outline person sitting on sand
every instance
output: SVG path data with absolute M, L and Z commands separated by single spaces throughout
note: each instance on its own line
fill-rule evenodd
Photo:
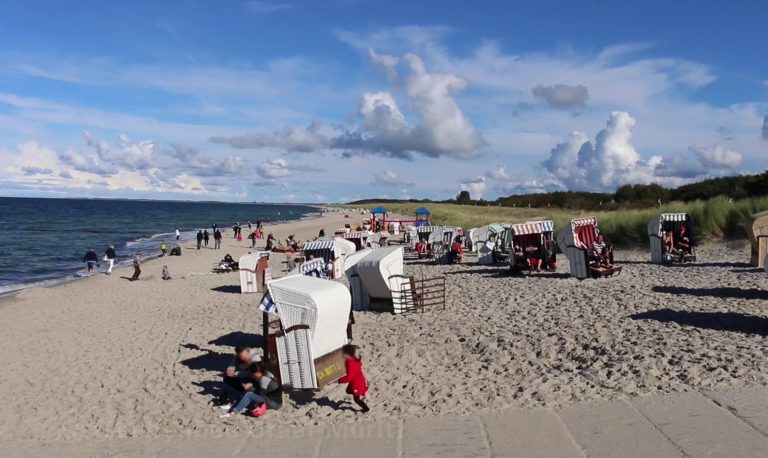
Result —
M 178 243 L 176 243 L 170 252 L 170 256 L 181 256 L 182 253 L 180 244 Z
M 271 251 L 274 249 L 275 241 L 275 236 L 271 233 L 269 233 L 267 237 L 266 245 L 265 247 L 265 251 Z
M 167 265 L 164 265 L 162 269 L 162 279 L 165 280 L 171 280 L 172 278 L 171 276 Z
M 83 262 L 86 263 L 88 273 L 90 276 L 95 266 L 100 265 L 98 256 L 93 248 L 89 248 L 83 258 Z
M 222 261 L 221 262 L 222 265 L 227 265 L 230 269 L 234 270 L 238 270 L 239 268 L 239 263 L 233 259 L 233 258 L 230 254 L 226 254 Z
M 256 417 L 260 417 L 269 409 L 276 410 L 282 408 L 283 398 L 283 390 L 282 386 L 275 376 L 267 370 L 263 362 L 255 362 L 250 365 L 248 370 L 254 382 L 242 385 L 247 389 L 233 407 L 229 408 L 227 413 L 221 416 L 221 418 L 228 418 L 252 408 L 250 412 L 251 416 Z
M 227 402 L 228 408 L 231 408 L 230 398 L 236 399 L 251 388 L 252 388 L 254 380 L 252 379 L 248 369 L 251 364 L 255 362 L 262 362 L 262 357 L 257 352 L 248 347 L 242 346 L 236 346 L 232 360 L 226 368 L 224 373 L 223 380 L 225 386 L 225 390 L 222 394 L 222 401 Z

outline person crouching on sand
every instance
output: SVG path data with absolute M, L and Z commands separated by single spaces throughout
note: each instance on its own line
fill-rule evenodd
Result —
M 167 265 L 164 265 L 162 269 L 162 279 L 165 280 L 170 280 L 173 278 L 172 277 L 169 270 Z
M 90 247 L 84 256 L 83 262 L 86 263 L 88 275 L 91 275 L 93 268 L 99 264 L 99 260 L 98 256 L 95 251 Z
M 134 256 L 133 261 L 134 273 L 132 277 L 131 276 L 130 281 L 134 281 L 138 280 L 141 273 L 140 264 L 140 253 L 136 253 Z
M 238 402 L 225 414 L 220 418 L 229 418 L 237 414 L 242 413 L 251 407 L 250 415 L 254 417 L 261 417 L 268 409 L 277 410 L 282 406 L 283 399 L 282 398 L 283 389 L 281 384 L 273 374 L 266 370 L 264 363 L 260 362 L 254 362 L 249 366 L 248 370 L 254 382 L 244 384 L 246 391 L 240 398 Z
M 368 388 L 366 379 L 362 371 L 362 364 L 361 359 L 356 356 L 357 351 L 357 347 L 353 345 L 346 345 L 342 347 L 342 351 L 345 361 L 346 375 L 339 379 L 339 383 L 348 383 L 346 392 L 353 395 L 353 399 L 356 404 L 361 407 L 363 413 L 367 413 L 370 409 L 365 401 L 365 396 Z

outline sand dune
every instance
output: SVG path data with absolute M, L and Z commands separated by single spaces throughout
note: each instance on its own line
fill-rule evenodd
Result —
M 406 270 L 417 275 L 447 275 L 448 300 L 445 309 L 404 316 L 370 313 L 356 315 L 355 337 L 363 352 L 364 368 L 370 380 L 371 419 L 533 406 L 562 406 L 579 401 L 725 386 L 768 385 L 767 347 L 766 275 L 745 265 L 749 250 L 743 245 L 716 243 L 700 248 L 700 264 L 670 268 L 648 264 L 645 250 L 617 253 L 626 266 L 620 277 L 580 282 L 561 273 L 527 278 L 509 277 L 504 267 L 478 266 L 469 259 L 463 265 L 445 266 L 410 263 Z M 239 294 L 239 274 L 207 275 L 210 265 L 229 251 L 236 257 L 248 251 L 247 243 L 240 244 L 227 235 L 222 251 L 185 249 L 184 256 L 146 263 L 144 280 L 132 284 L 116 275 L 100 276 L 53 288 L 28 290 L 2 302 L 0 317 L 4 328 L 0 338 L 0 440 L 21 439 L 47 440 L 221 433 L 299 425 L 325 424 L 360 420 L 342 386 L 334 385 L 313 396 L 292 395 L 283 409 L 258 420 L 243 417 L 224 422 L 210 403 L 217 392 L 219 376 L 235 343 L 260 344 L 260 319 L 255 296 Z M 321 226 L 329 232 L 346 221 L 337 213 L 317 220 L 270 228 L 282 236 L 296 232 L 302 240 L 314 236 Z M 176 279 L 165 283 L 158 276 L 163 263 L 168 264 Z

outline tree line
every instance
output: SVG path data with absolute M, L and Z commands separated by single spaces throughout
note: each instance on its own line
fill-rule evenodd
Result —
M 463 190 L 455 198 L 441 201 L 422 199 L 399 200 L 395 199 L 369 199 L 350 202 L 350 204 L 395 203 L 450 203 L 466 205 L 477 205 L 542 208 L 549 207 L 584 210 L 593 210 L 619 208 L 646 208 L 656 206 L 661 202 L 678 201 L 688 202 L 698 200 L 705 200 L 720 196 L 739 199 L 764 195 L 768 195 L 768 170 L 760 174 L 712 178 L 674 188 L 666 188 L 658 184 L 637 184 L 620 186 L 614 193 L 583 192 L 575 191 L 562 191 L 500 197 L 493 201 L 472 199 L 468 191 Z

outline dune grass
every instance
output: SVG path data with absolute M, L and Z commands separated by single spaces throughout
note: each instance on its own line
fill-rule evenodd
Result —
M 426 204 L 432 213 L 432 223 L 457 226 L 467 229 L 495 222 L 517 223 L 535 219 L 553 219 L 557 231 L 567 225 L 572 218 L 596 215 L 601 230 L 612 242 L 620 246 L 640 246 L 648 243 L 647 223 L 661 212 L 684 212 L 689 214 L 693 222 L 695 233 L 700 241 L 725 238 L 745 238 L 745 223 L 751 214 L 768 209 L 768 195 L 729 202 L 726 197 L 717 197 L 706 201 L 682 202 L 672 202 L 659 208 L 618 210 L 605 212 L 586 212 L 571 210 L 543 208 L 520 208 L 447 204 Z M 416 208 L 425 205 L 413 203 L 381 204 L 390 212 L 410 216 Z M 362 207 L 371 208 L 379 205 L 371 204 Z

